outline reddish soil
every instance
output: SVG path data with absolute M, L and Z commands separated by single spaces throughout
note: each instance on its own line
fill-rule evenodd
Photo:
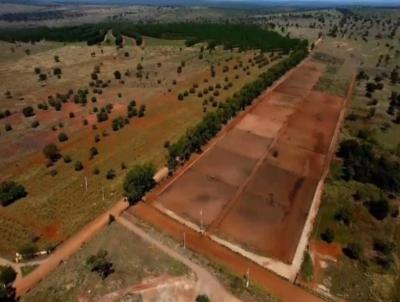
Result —
M 200 226 L 200 224 L 207 225 L 211 223 L 217 216 L 223 207 L 233 195 L 235 191 L 235 187 L 201 173 L 193 170 L 189 170 L 179 180 L 179 185 L 171 186 L 159 197 L 158 201 L 165 207 L 193 222 L 194 222 Z M 188 206 L 188 200 L 190 200 L 190 206 Z
M 220 138 L 216 140 L 186 172 L 175 178 L 172 184 L 156 198 L 158 203 L 184 218 L 197 224 L 210 225 L 207 231 L 240 245 L 263 256 L 272 257 L 291 264 L 314 195 L 325 166 L 328 152 L 343 103 L 341 98 L 326 95 L 312 90 L 322 73 L 324 67 L 317 63 L 308 62 L 295 70 L 271 92 L 261 97 L 258 103 Z
M 200 253 L 211 260 L 228 267 L 237 275 L 242 276 L 249 270 L 250 272 L 250 282 L 253 282 L 264 288 L 281 299 L 286 302 L 321 302 L 322 300 L 272 273 L 251 261 L 224 247 L 211 240 L 208 236 L 201 234 L 187 227 L 176 221 L 171 219 L 153 207 L 144 203 L 140 203 L 135 206 L 128 209 L 128 212 L 150 223 L 163 232 L 171 236 L 181 243 L 184 234 L 185 232 L 186 243 L 186 247 Z

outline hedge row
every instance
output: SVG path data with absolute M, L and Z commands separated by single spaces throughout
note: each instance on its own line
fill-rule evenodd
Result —
M 168 151 L 168 165 L 170 169 L 175 169 L 177 165 L 183 163 L 190 158 L 191 154 L 195 152 L 201 152 L 201 148 L 221 130 L 222 126 L 252 103 L 261 93 L 289 70 L 301 62 L 308 54 L 307 50 L 304 48 L 292 52 L 289 57 L 283 60 L 261 75 L 254 81 L 246 85 L 237 93 L 233 97 L 226 100 L 226 102 L 220 104 L 216 111 L 207 113 L 202 120 L 194 127 L 188 129 L 185 135 L 169 146 Z

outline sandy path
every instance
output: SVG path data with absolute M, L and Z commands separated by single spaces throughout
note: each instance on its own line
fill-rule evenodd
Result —
M 249 269 L 250 275 L 250 281 L 260 285 L 274 295 L 280 298 L 285 302 L 319 302 L 324 301 L 319 298 L 271 272 L 248 259 L 215 242 L 207 236 L 199 233 L 170 218 L 166 215 L 150 205 L 141 202 L 127 210 L 127 212 L 144 220 L 163 232 L 171 236 L 179 242 L 182 242 L 184 232 L 186 236 L 186 246 L 194 251 L 203 255 L 212 261 L 228 267 L 239 276 L 244 275 Z M 219 302 L 225 300 L 215 300 Z
M 128 208 L 128 203 L 124 201 L 119 201 L 109 210 L 84 227 L 84 228 L 75 235 L 66 241 L 52 254 L 47 258 L 48 259 L 27 276 L 16 280 L 15 285 L 17 296 L 20 296 L 26 293 L 50 273 L 58 267 L 62 262 L 66 260 L 80 248 L 83 244 L 89 240 L 99 231 L 108 224 L 110 215 L 114 215 L 116 217 L 121 214 L 124 210 Z
M 217 278 L 212 275 L 208 271 L 184 256 L 183 256 L 176 251 L 163 244 L 159 241 L 153 238 L 140 228 L 130 221 L 124 217 L 120 216 L 121 217 L 116 218 L 116 221 L 123 226 L 134 233 L 145 241 L 156 247 L 161 251 L 178 261 L 186 265 L 195 273 L 197 277 L 196 288 L 196 292 L 200 294 L 205 294 L 213 301 L 239 302 L 240 301 L 230 294 L 220 283 Z

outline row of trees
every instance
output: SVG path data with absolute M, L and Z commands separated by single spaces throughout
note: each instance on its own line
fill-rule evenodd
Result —
M 202 121 L 194 127 L 189 129 L 178 141 L 170 145 L 168 149 L 168 165 L 170 169 L 174 169 L 177 165 L 186 161 L 193 152 L 201 152 L 201 147 L 205 144 L 218 133 L 222 126 L 228 122 L 231 118 L 235 117 L 238 112 L 244 109 L 253 102 L 254 99 L 259 95 L 276 80 L 280 77 L 287 71 L 296 65 L 307 56 L 307 49 L 299 49 L 291 53 L 289 57 L 283 60 L 261 75 L 253 82 L 246 85 L 237 93 L 225 102 L 220 104 L 218 109 L 205 115 Z
M 210 24 L 188 23 L 158 24 L 135 24 L 128 22 L 124 23 L 104 23 L 67 27 L 54 27 L 52 28 L 42 27 L 26 29 L 4 29 L 0 30 L 0 40 L 12 42 L 16 41 L 31 42 L 39 41 L 43 39 L 55 41 L 70 42 L 86 41 L 90 45 L 101 43 L 103 41 L 107 31 L 111 29 L 117 38 L 117 44 L 122 48 L 122 35 L 134 38 L 137 45 L 141 45 L 143 40 L 142 35 L 161 38 L 172 39 L 183 39 L 188 41 L 186 45 L 191 45 L 198 42 L 207 42 L 209 50 L 213 48 L 217 45 L 223 45 L 225 49 L 231 49 L 237 47 L 244 49 L 259 49 L 263 51 L 278 49 L 286 52 L 299 47 L 303 48 L 307 46 L 307 40 L 292 39 L 284 37 L 273 31 L 265 30 L 258 26 L 252 25 Z

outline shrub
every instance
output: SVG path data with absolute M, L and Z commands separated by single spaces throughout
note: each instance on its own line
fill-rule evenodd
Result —
M 7 131 L 7 132 L 12 130 L 12 128 L 11 124 L 7 123 L 5 125 L 5 131 Z
M 76 171 L 81 171 L 83 168 L 83 166 L 81 162 L 80 161 L 76 161 L 74 165 L 75 172 Z
M 382 220 L 386 218 L 389 213 L 390 209 L 388 200 L 385 198 L 381 197 L 380 199 L 366 202 L 366 205 L 371 215 L 377 219 L 378 220 Z
M 106 111 L 102 111 L 96 114 L 98 123 L 99 122 L 103 122 L 107 120 L 108 120 L 108 115 Z
M 115 79 L 120 80 L 121 78 L 121 74 L 118 70 L 114 72 L 114 75 Z
M 94 167 L 93 172 L 94 175 L 96 175 L 100 174 L 100 171 L 98 167 Z
M 21 185 L 13 181 L 3 181 L 0 185 L 0 202 L 2 206 L 6 206 L 27 195 L 25 188 Z
M 47 144 L 43 149 L 43 153 L 46 158 L 53 162 L 55 162 L 59 159 L 61 155 L 60 155 L 58 147 L 54 144 Z
M 37 128 L 39 126 L 39 122 L 36 120 L 32 122 L 31 125 L 32 128 Z
M 362 247 L 357 243 L 351 243 L 346 246 L 348 247 L 343 248 L 343 252 L 345 255 L 351 259 L 355 260 L 359 260 L 362 256 Z
M 26 117 L 30 117 L 35 115 L 34 108 L 31 106 L 30 106 L 23 108 L 23 110 L 22 111 L 24 116 Z
M 64 142 L 68 140 L 68 136 L 63 132 L 61 132 L 60 134 L 59 132 L 58 138 L 59 142 Z
M 123 118 L 121 116 L 116 118 L 112 121 L 112 129 L 115 131 L 117 131 L 124 127 L 125 123 Z
M 300 272 L 302 277 L 305 281 L 309 282 L 312 280 L 313 276 L 313 264 L 312 259 L 309 253 L 307 252 L 306 251 L 304 257 Z
M 72 160 L 70 156 L 68 155 L 64 155 L 63 158 L 64 163 L 70 163 Z
M 328 228 L 326 229 L 325 230 L 325 231 L 321 233 L 321 239 L 328 243 L 332 243 L 334 239 L 334 233 L 332 229 Z
M 207 295 L 199 295 L 197 296 L 195 301 L 198 302 L 210 302 L 210 300 Z
M 123 186 L 125 194 L 127 197 L 130 203 L 134 203 L 140 200 L 145 194 L 148 191 L 154 186 L 155 182 L 153 178 L 156 171 L 155 166 L 151 163 L 148 163 L 140 165 L 135 165 L 127 174 L 125 178 Z
M 94 158 L 97 154 L 98 156 L 98 151 L 96 147 L 91 147 L 89 151 L 90 155 L 90 159 Z
M 108 252 L 105 250 L 99 250 L 97 254 L 95 255 L 89 256 L 86 261 L 86 264 L 90 270 L 90 271 L 95 272 L 104 280 L 108 276 L 112 273 L 114 272 L 113 265 L 108 259 Z
M 106 174 L 106 178 L 110 180 L 114 179 L 116 175 L 116 173 L 114 169 L 109 169 L 111 170 L 108 170 Z

